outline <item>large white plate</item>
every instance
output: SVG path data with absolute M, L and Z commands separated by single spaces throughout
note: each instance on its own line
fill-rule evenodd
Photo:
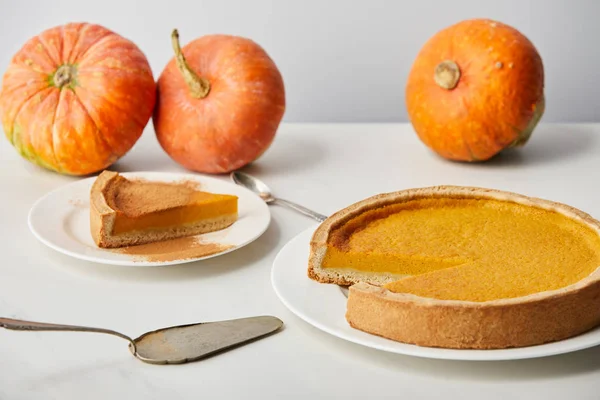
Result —
M 238 249 L 257 239 L 268 228 L 270 221 L 270 212 L 265 202 L 252 192 L 238 185 L 217 179 L 200 175 L 151 172 L 137 172 L 135 173 L 122 173 L 126 177 L 133 177 L 166 182 L 192 180 L 199 182 L 203 190 L 216 193 L 237 195 L 239 218 L 235 223 L 226 229 L 201 235 L 203 241 L 232 246 L 221 252 L 202 257 L 168 261 L 145 261 L 139 257 L 99 248 L 94 243 L 90 233 L 89 216 L 89 196 L 91 187 L 96 177 L 87 178 L 61 187 L 45 195 L 32 206 L 28 218 L 28 223 L 31 231 L 40 241 L 55 250 L 73 257 L 89 261 L 107 264 L 130 266 L 153 266 L 177 264 L 215 257 Z
M 600 327 L 591 331 L 572 338 L 557 342 L 541 345 L 520 348 L 491 350 L 462 350 L 425 347 L 401 343 L 366 333 L 350 327 L 345 319 L 346 305 L 347 299 L 339 287 L 335 285 L 321 284 L 308 278 L 307 273 L 307 264 L 310 240 L 316 226 L 298 235 L 284 246 L 274 260 L 271 277 L 274 290 L 286 307 L 303 320 L 317 328 L 339 338 L 368 347 L 388 352 L 427 358 L 459 360 L 512 360 L 550 356 L 589 348 L 600 344 Z

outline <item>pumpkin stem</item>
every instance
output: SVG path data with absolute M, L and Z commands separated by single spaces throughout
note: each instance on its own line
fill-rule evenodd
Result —
M 174 29 L 171 36 L 172 40 L 172 44 L 175 54 L 177 66 L 183 76 L 190 91 L 192 97 L 200 99 L 206 97 L 210 90 L 210 84 L 207 80 L 197 75 L 189 66 L 181 50 L 179 39 L 179 35 L 177 29 Z
M 53 83 L 56 87 L 61 88 L 65 86 L 71 85 L 75 80 L 76 71 L 74 66 L 65 64 L 59 67 L 54 74 L 52 78 Z
M 459 67 L 455 62 L 450 60 L 445 60 L 447 61 L 443 61 L 436 66 L 434 74 L 434 79 L 437 84 L 442 88 L 447 90 L 451 90 L 457 85 L 460 78 L 461 74 Z

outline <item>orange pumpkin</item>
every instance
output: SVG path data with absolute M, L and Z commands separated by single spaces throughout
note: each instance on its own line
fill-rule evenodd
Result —
M 249 39 L 228 35 L 209 35 L 201 37 L 180 48 L 177 29 L 171 34 L 175 56 L 167 65 L 158 80 L 158 96 L 153 122 L 159 143 L 171 158 L 188 169 L 204 173 L 225 173 L 239 168 L 257 159 L 270 147 L 285 111 L 285 93 L 283 79 L 276 65 L 263 48 Z
M 6 136 L 21 155 L 33 163 L 64 174 L 81 175 L 97 172 L 109 166 L 126 153 L 140 137 L 152 114 L 156 95 L 156 88 L 151 69 L 145 56 L 134 43 L 99 25 L 83 23 L 72 23 L 49 29 L 30 39 L 14 56 L 4 75 L 0 95 L 0 115 Z
M 425 44 L 418 54 L 409 74 L 406 89 L 406 104 L 409 118 L 420 139 L 430 148 L 444 158 L 461 161 L 481 161 L 490 159 L 505 148 L 525 145 L 544 112 L 544 72 L 542 60 L 534 45 L 516 29 L 496 21 L 485 19 L 474 19 L 458 23 L 440 31 Z

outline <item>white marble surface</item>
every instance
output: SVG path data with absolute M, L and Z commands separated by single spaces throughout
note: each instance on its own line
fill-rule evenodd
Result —
M 0 399 L 101 399 L 114 398 L 143 399 L 342 398 L 373 398 L 397 395 L 405 399 L 440 398 L 480 399 L 554 398 L 598 399 L 600 391 L 600 347 L 561 356 L 532 360 L 497 362 L 462 362 L 427 360 L 383 353 L 339 340 L 317 330 L 295 317 L 281 304 L 272 289 L 269 276 L 272 262 L 280 247 L 314 222 L 287 209 L 271 207 L 273 218 L 270 227 L 260 239 L 239 251 L 203 262 L 163 268 L 135 269 L 91 264 L 60 255 L 37 242 L 27 229 L 26 216 L 33 202 L 48 191 L 78 178 L 61 176 L 38 168 L 21 159 L 4 139 L 0 144 L 0 255 L 0 315 L 16 318 L 107 327 L 135 336 L 152 329 L 184 323 L 265 314 L 276 315 L 285 321 L 286 329 L 270 337 L 201 362 L 177 366 L 152 366 L 132 358 L 123 340 L 97 334 L 0 331 Z M 409 125 L 284 125 L 270 151 L 247 171 L 262 178 L 280 195 L 327 214 L 350 203 L 379 192 L 437 184 L 461 184 L 491 187 L 564 201 L 600 217 L 600 125 L 541 125 L 523 151 L 513 152 L 484 165 L 451 163 L 434 156 L 417 140 Z M 162 152 L 149 128 L 133 150 L 115 166 L 121 171 L 157 170 L 185 172 Z

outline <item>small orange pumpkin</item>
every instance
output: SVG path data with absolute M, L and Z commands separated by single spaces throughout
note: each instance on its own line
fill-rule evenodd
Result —
M 249 39 L 236 36 L 219 34 L 202 36 L 180 48 L 178 31 L 174 30 L 172 34 L 172 43 L 175 55 L 165 67 L 158 80 L 158 96 L 153 122 L 158 141 L 167 154 L 178 163 L 188 169 L 199 172 L 213 174 L 230 172 L 254 161 L 266 151 L 272 143 L 285 110 L 285 90 L 282 76 L 274 62 L 261 46 Z
M 444 158 L 460 161 L 482 161 L 490 159 L 505 148 L 525 145 L 544 112 L 544 72 L 542 60 L 534 45 L 521 33 L 508 25 L 488 19 L 474 19 L 460 22 L 442 30 L 432 37 L 419 52 L 409 74 L 405 93 L 408 116 L 417 134 L 424 144 Z
M 145 56 L 134 43 L 99 25 L 84 23 L 72 23 L 49 29 L 30 39 L 13 57 L 8 69 L 4 74 L 0 96 L 0 115 L 6 137 L 23 157 L 38 165 L 64 174 L 83 175 L 99 171 L 109 166 L 130 150 L 142 133 L 152 114 L 156 96 L 156 86 L 151 69 Z

